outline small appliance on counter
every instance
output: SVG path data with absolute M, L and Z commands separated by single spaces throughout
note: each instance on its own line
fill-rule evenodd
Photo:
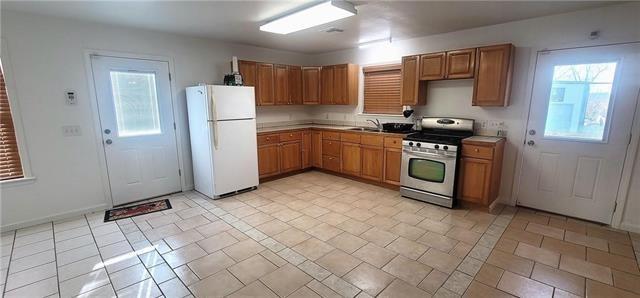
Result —
M 238 60 L 236 56 L 232 56 L 232 73 L 230 74 L 226 74 L 224 77 L 224 85 L 231 86 L 242 86 L 243 84 L 243 80 L 241 75 L 239 72 L 238 64 Z
M 410 134 L 405 137 L 402 144 L 401 183 L 400 193 L 403 196 L 451 208 L 455 205 L 459 158 L 461 154 L 462 139 L 472 136 L 474 120 L 454 118 L 431 118 L 425 117 L 420 121 L 421 131 Z

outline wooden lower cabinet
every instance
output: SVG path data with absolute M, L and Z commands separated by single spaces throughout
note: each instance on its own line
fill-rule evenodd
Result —
M 311 134 L 311 164 L 313 167 L 322 168 L 322 132 L 318 131 L 312 131 Z
M 362 145 L 361 148 L 361 170 L 360 177 L 376 181 L 382 181 L 383 176 L 384 162 L 384 149 L 381 147 L 366 146 Z
M 280 144 L 280 162 L 281 166 L 280 168 L 280 172 L 283 173 L 299 170 L 302 168 L 301 146 L 301 142 L 293 142 L 287 143 Z
M 390 184 L 396 185 L 400 185 L 401 164 L 402 160 L 402 153 L 401 149 L 395 148 L 384 148 L 384 178 L 383 182 Z
M 491 161 L 482 159 L 463 157 L 461 160 L 461 169 L 460 174 L 461 176 L 459 184 L 461 187 L 459 188 L 460 192 L 459 196 L 465 201 L 467 201 L 479 204 L 485 204 L 485 200 L 489 195 L 491 171 Z
M 333 130 L 323 130 L 315 129 L 285 131 L 277 133 L 262 133 L 258 135 L 258 158 L 260 178 L 283 174 L 313 167 L 377 182 L 395 185 L 400 185 L 401 149 L 402 137 L 379 134 L 346 132 L 341 132 Z
M 341 167 L 341 172 L 345 174 L 356 176 L 360 176 L 361 166 L 361 151 L 360 144 L 342 142 L 341 147 L 341 160 L 342 164 Z
M 462 147 L 462 157 L 460 161 L 460 167 L 457 197 L 463 201 L 484 206 L 490 206 L 498 196 L 499 191 L 505 139 L 501 139 L 495 142 L 478 142 L 463 140 Z
M 259 177 L 261 178 L 276 175 L 280 173 L 280 159 L 279 144 L 271 144 L 271 145 L 258 146 L 258 161 Z
M 302 168 L 305 169 L 311 167 L 312 161 L 312 133 L 309 131 L 304 131 L 302 135 Z

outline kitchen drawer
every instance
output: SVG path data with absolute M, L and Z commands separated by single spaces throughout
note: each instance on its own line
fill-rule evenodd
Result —
M 293 132 L 279 133 L 279 138 L 280 142 L 298 141 L 302 140 L 302 132 L 301 131 L 297 131 Z
M 340 158 L 333 156 L 323 155 L 322 167 L 327 170 L 338 172 L 340 172 Z
M 271 134 L 267 135 L 258 135 L 257 138 L 257 145 L 260 146 L 264 145 L 275 144 L 279 143 L 279 136 L 276 134 Z
M 339 141 L 340 139 L 340 134 L 339 132 L 327 131 L 323 131 L 322 134 L 322 138 L 326 140 L 334 140 Z
M 402 138 L 390 137 L 385 137 L 384 140 L 384 147 L 389 148 L 402 148 Z
M 364 145 L 373 146 L 377 146 L 382 147 L 384 142 L 384 138 L 383 136 L 367 134 L 363 134 L 362 136 L 361 134 L 361 144 Z
M 340 138 L 341 141 L 343 142 L 354 143 L 359 144 L 360 142 L 361 137 L 359 134 L 349 133 L 341 133 Z
M 323 155 L 327 155 L 336 157 L 340 157 L 340 150 L 341 150 L 339 141 L 327 140 L 323 140 L 322 143 L 322 151 Z
M 468 157 L 484 159 L 492 159 L 493 157 L 493 148 L 491 147 L 478 146 L 474 145 L 463 144 L 462 147 L 462 154 L 464 157 Z

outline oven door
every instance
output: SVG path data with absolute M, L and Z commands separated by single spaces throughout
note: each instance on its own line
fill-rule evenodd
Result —
M 407 187 L 451 197 L 453 197 L 456 163 L 456 157 L 437 154 L 403 149 L 401 171 L 401 185 Z

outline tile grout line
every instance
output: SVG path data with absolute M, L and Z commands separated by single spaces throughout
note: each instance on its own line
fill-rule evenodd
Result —
M 53 245 L 54 259 L 56 270 L 56 275 L 57 287 L 58 291 L 57 292 L 60 297 L 61 290 L 60 289 L 59 269 L 58 264 L 58 259 L 56 247 L 55 227 L 55 226 L 52 220 L 51 225 L 53 240 Z
M 106 266 L 104 266 L 104 260 L 101 253 L 96 241 L 94 233 L 90 223 L 87 217 L 87 213 L 83 216 L 87 224 L 87 226 L 91 235 L 93 240 L 93 244 L 94 244 L 98 252 L 98 255 L 104 267 L 100 269 L 103 269 L 104 269 L 108 279 L 109 279 L 109 283 L 111 287 L 114 291 L 114 294 L 117 295 L 115 288 L 111 280 L 111 277 L 106 269 Z M 88 291 L 87 292 L 97 289 L 98 288 L 95 288 Z M 97 270 L 91 271 L 92 272 L 99 270 L 99 269 L 95 269 Z M 80 293 L 76 296 L 83 294 L 84 293 Z
M 11 252 L 9 256 L 8 267 L 7 265 L 6 272 L 7 272 L 5 277 L 3 289 L 2 297 L 4 297 L 7 291 L 7 284 L 9 275 L 9 271 L 11 266 L 11 262 L 12 260 L 13 254 L 15 247 L 15 243 L 17 236 L 17 230 L 14 230 L 13 233 L 13 240 L 11 246 Z

